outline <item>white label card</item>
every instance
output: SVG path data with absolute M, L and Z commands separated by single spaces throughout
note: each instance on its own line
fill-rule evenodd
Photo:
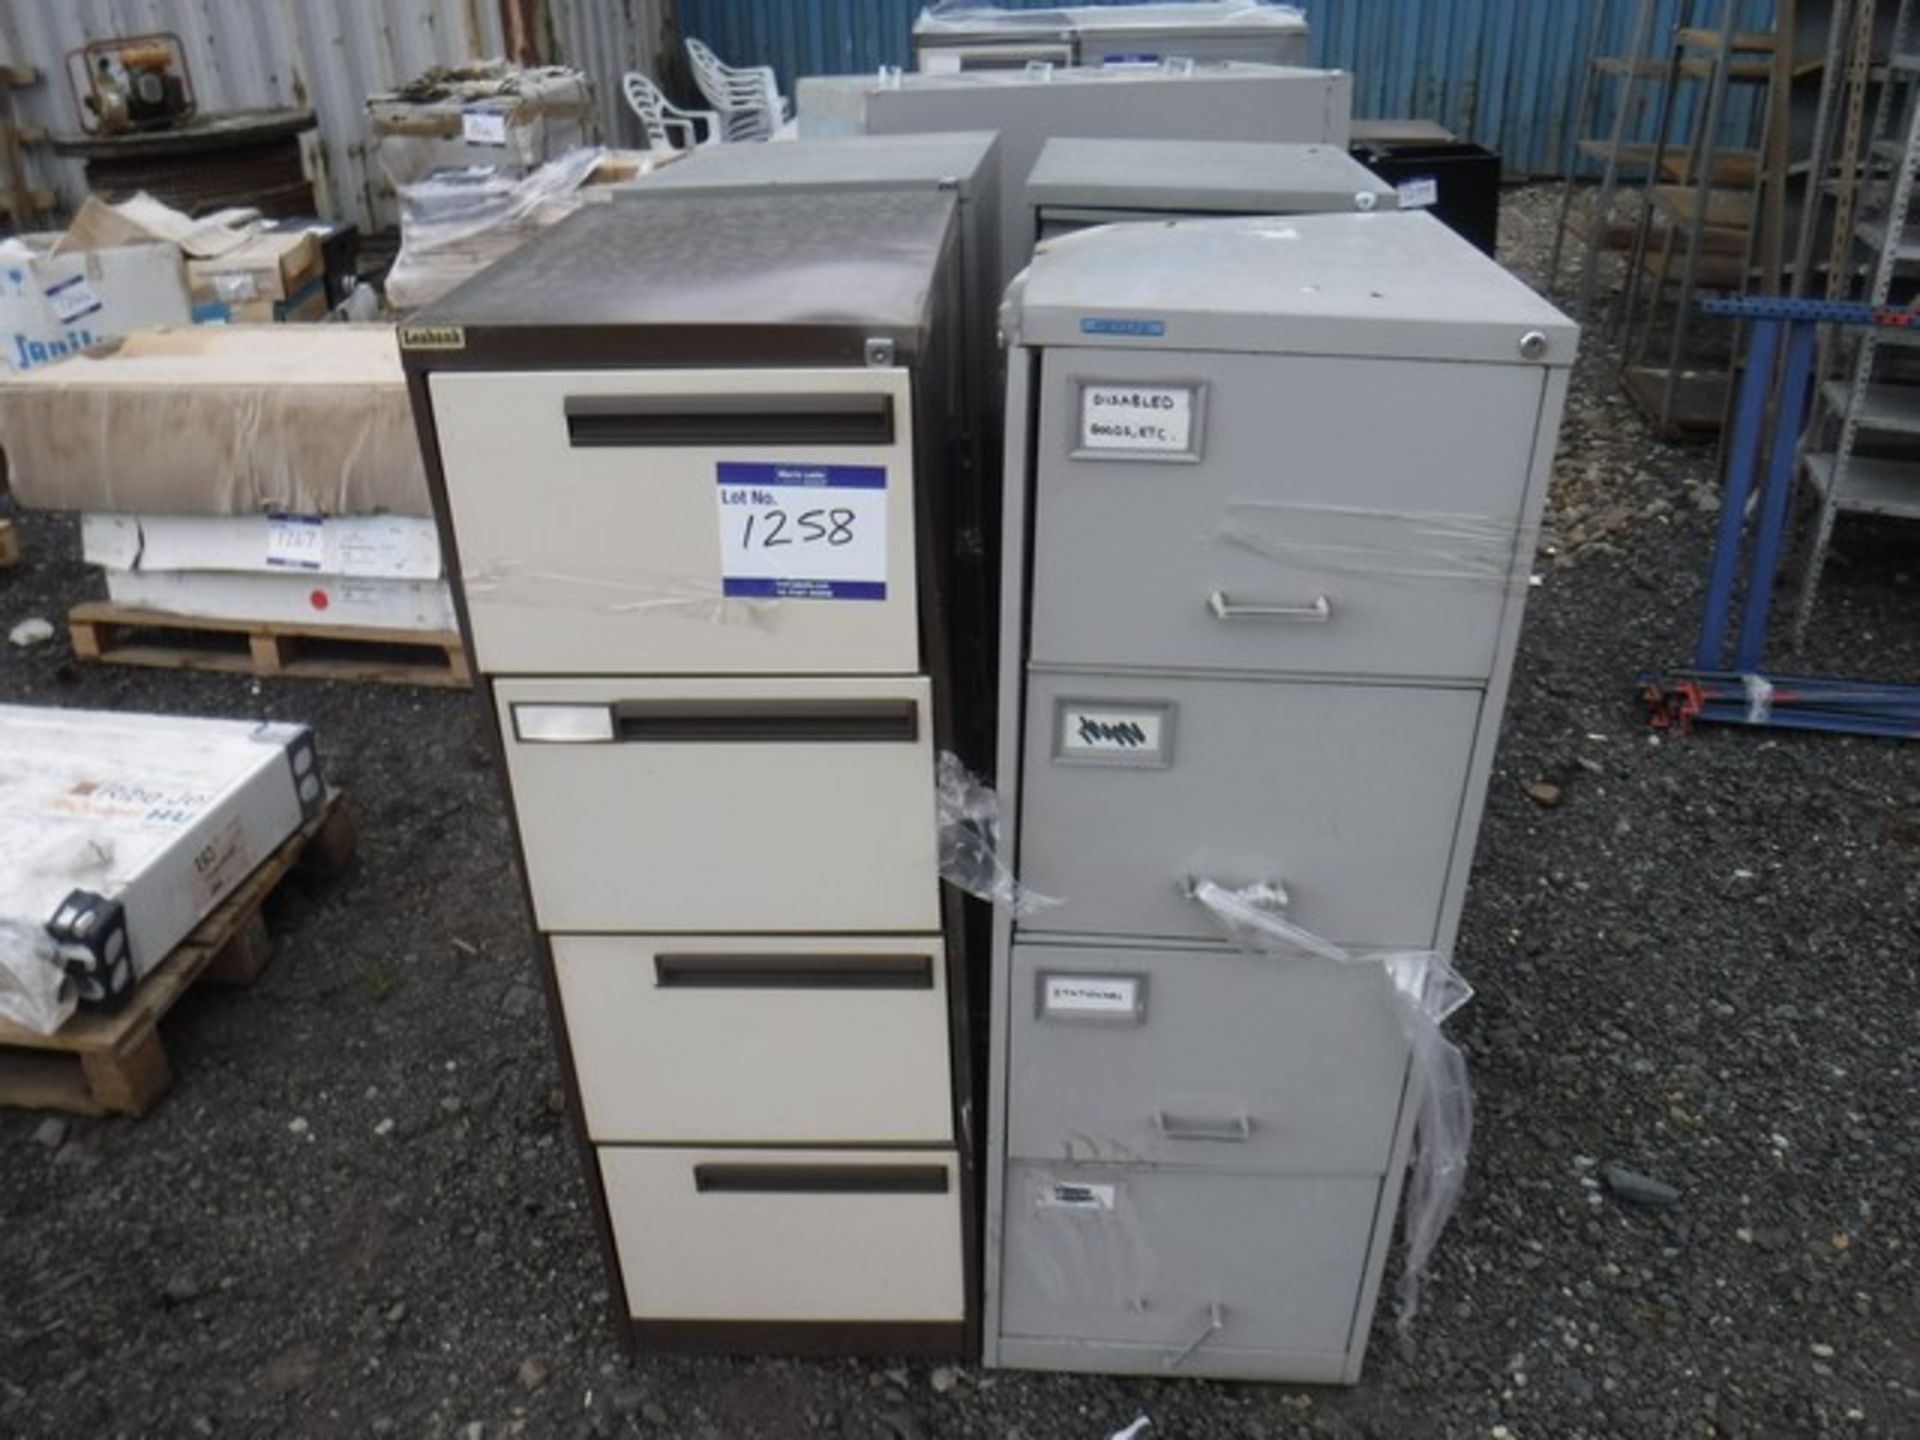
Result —
M 1167 751 L 1169 711 L 1163 707 L 1133 707 L 1091 706 L 1068 702 L 1060 706 L 1057 754 L 1063 759 L 1100 760 L 1121 759 L 1138 762 L 1165 762 Z
M 103 303 L 78 274 L 46 290 L 45 295 L 57 320 L 64 325 L 102 308 Z
M 1118 1186 L 1110 1183 L 1087 1183 L 1053 1182 L 1042 1185 L 1038 1197 L 1038 1204 L 1041 1209 L 1099 1212 L 1112 1212 L 1116 1209 Z
M 1130 1018 L 1137 1016 L 1140 1009 L 1140 983 L 1137 976 L 1101 976 L 1060 974 L 1043 976 L 1041 1002 L 1043 1014 L 1049 1016 L 1096 1016 Z
M 469 109 L 462 112 L 462 140 L 469 144 L 505 147 L 508 142 L 508 116 L 504 111 L 489 109 Z
M 272 516 L 268 520 L 266 562 L 269 567 L 316 571 L 322 569 L 324 548 L 324 524 L 321 518 L 306 516 Z
M 1185 453 L 1193 450 L 1194 389 L 1190 386 L 1149 386 L 1106 384 L 1086 384 L 1081 391 L 1081 450 L 1141 453 Z
M 728 597 L 872 601 L 888 598 L 887 470 L 880 465 L 776 464 L 722 461 L 717 466 L 719 531 L 723 593 Z
M 1396 188 L 1401 210 L 1428 208 L 1437 205 L 1439 197 L 1437 179 L 1431 176 L 1413 177 Z

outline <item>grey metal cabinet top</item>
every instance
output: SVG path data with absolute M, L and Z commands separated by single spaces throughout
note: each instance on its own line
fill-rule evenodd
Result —
M 1049 140 L 1027 179 L 1027 199 L 1031 206 L 1180 213 L 1269 214 L 1397 208 L 1397 193 L 1338 147 L 1305 144 L 1196 140 L 1126 140 L 1086 137 L 1063 137 Z
M 1429 215 L 1417 211 L 1271 218 L 1205 219 L 1095 228 L 1047 241 L 1008 294 L 1002 325 L 1014 344 L 1351 356 L 1571 366 L 1579 329 L 1552 305 Z
M 697 191 L 707 194 L 753 194 L 769 188 L 830 189 L 846 191 L 950 188 L 969 199 L 995 183 L 996 135 L 990 130 L 889 136 L 837 136 L 768 144 L 737 144 L 700 147 L 639 180 L 616 187 L 619 198 L 644 198 L 670 191 Z

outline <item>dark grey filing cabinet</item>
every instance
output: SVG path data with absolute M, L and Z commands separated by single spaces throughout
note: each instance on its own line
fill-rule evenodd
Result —
M 1397 209 L 1397 193 L 1338 146 L 1252 142 L 1059 138 L 1047 142 L 1026 181 L 1026 203 L 1035 242 L 1097 224 L 1185 217 L 1360 212 Z
M 963 969 L 955 953 L 954 905 L 937 876 L 935 753 L 951 741 L 944 551 L 959 325 L 954 196 L 929 192 L 759 196 L 589 206 L 401 326 L 400 338 L 463 627 L 499 744 L 532 917 L 623 1330 L 645 1347 L 961 1353 L 967 1341 L 971 1204 Z
M 996 912 L 990 1073 L 986 1359 L 1006 1366 L 1327 1382 L 1357 1379 L 1400 1197 L 1418 1094 L 1385 967 L 1241 950 L 1191 892 L 1211 880 L 1351 950 L 1449 950 L 1453 947 L 1578 332 L 1550 305 L 1425 214 L 1383 212 L 1099 227 L 1044 243 L 1010 293 L 1006 555 L 1003 601 L 1000 788 L 1022 883 L 1060 902 L 1022 917 Z

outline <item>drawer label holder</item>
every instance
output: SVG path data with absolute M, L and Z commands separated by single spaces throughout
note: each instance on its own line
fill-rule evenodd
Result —
M 1175 706 L 1170 702 L 1097 702 L 1062 698 L 1056 702 L 1054 759 L 1056 763 L 1144 768 L 1166 768 L 1171 762 Z
M 813 600 L 884 601 L 887 597 L 888 551 L 887 512 L 888 473 L 885 466 L 721 461 L 717 465 L 719 536 L 723 595 L 738 598 Z
M 1196 385 L 1108 383 L 1088 380 L 1080 383 L 1080 425 L 1077 455 L 1194 460 L 1198 458 L 1200 387 Z
M 1137 1023 L 1145 1018 L 1145 980 L 1139 975 L 1105 975 L 1054 972 L 1042 974 L 1039 979 L 1039 1013 L 1043 1020 L 1087 1021 Z

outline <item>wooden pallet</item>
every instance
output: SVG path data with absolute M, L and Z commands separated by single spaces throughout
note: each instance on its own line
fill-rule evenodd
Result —
M 272 942 L 261 912 L 265 899 L 294 870 L 322 877 L 345 867 L 355 845 L 355 829 L 350 809 L 338 792 L 332 793 L 320 813 L 264 861 L 144 980 L 124 1008 L 113 1014 L 78 1013 L 55 1034 L 43 1035 L 0 1020 L 0 1105 L 76 1113 L 142 1115 L 169 1090 L 173 1074 L 157 1027 L 164 1016 L 196 980 L 243 987 L 255 981 L 270 959 Z
M 0 570 L 17 564 L 21 556 L 21 547 L 17 531 L 14 524 L 11 520 L 0 519 Z
M 473 679 L 459 635 L 453 632 L 228 620 L 190 617 L 103 602 L 89 602 L 76 606 L 68 616 L 73 652 L 83 660 L 189 670 L 351 681 L 369 681 L 465 688 Z

